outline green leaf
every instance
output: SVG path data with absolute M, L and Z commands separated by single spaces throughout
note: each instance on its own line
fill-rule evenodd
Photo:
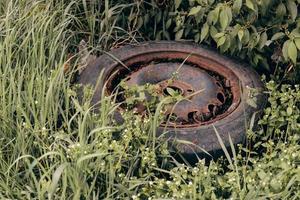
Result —
M 255 97 L 251 98 L 249 98 L 246 100 L 247 104 L 254 108 L 257 108 L 257 104 L 256 101 L 257 103 L 257 98 Z
M 294 0 L 288 0 L 287 5 L 287 7 L 290 13 L 291 17 L 291 18 L 294 22 L 297 16 L 297 11 L 298 13 L 297 8 L 297 6 Z
M 220 47 L 220 51 L 223 53 L 227 51 L 230 47 L 231 43 L 230 37 L 228 36 L 226 36 L 226 40 L 224 44 Z
M 199 11 L 200 13 L 201 7 L 202 6 L 196 6 L 198 7 L 193 7 L 190 11 L 188 15 L 189 16 L 196 15 Z
M 233 4 L 232 8 L 235 13 L 239 13 L 242 6 L 242 0 L 235 0 Z
M 299 27 L 295 27 L 297 28 L 293 29 L 290 33 L 290 36 L 292 36 L 296 38 L 300 38 L 300 32 Z M 300 26 L 300 24 L 298 25 L 299 26 Z M 300 20 L 299 21 L 300 23 Z
M 259 48 L 262 49 L 265 45 L 267 41 L 267 33 L 265 32 L 263 32 L 260 37 L 259 44 Z
M 224 44 L 226 40 L 226 38 L 227 37 L 223 36 L 219 38 L 217 44 L 218 47 Z
M 59 187 L 59 181 L 61 178 L 61 176 L 63 172 L 68 165 L 68 163 L 64 163 L 60 165 L 54 172 L 52 176 L 52 179 L 51 184 L 48 190 L 50 199 L 52 199 L 52 197 L 53 197 L 57 187 Z
M 200 43 L 201 42 L 202 42 L 207 35 L 209 31 L 209 25 L 206 23 L 205 23 L 202 28 L 201 31 Z
M 288 53 L 288 48 L 290 41 L 291 40 L 288 40 L 284 42 L 282 49 L 282 54 L 286 61 L 287 59 L 288 61 L 288 56 L 289 58 Z
M 246 0 L 246 6 L 250 9 L 255 11 L 254 5 L 252 1 L 253 0 Z
M 299 51 L 300 51 L 300 38 L 295 38 L 294 40 L 295 44 Z
M 297 50 L 296 46 L 293 41 L 290 41 L 289 45 L 288 46 L 288 55 L 290 59 L 291 59 L 293 63 L 296 63 L 297 59 Z
M 224 36 L 224 32 L 219 32 L 221 33 L 216 33 L 214 36 L 214 38 L 218 39 L 219 38 L 223 36 Z
M 276 9 L 276 16 L 280 18 L 281 17 L 283 17 L 286 13 L 286 8 L 284 4 L 282 3 L 280 3 Z
M 219 7 L 216 8 L 208 13 L 207 20 L 208 24 L 212 25 L 213 23 L 213 25 L 218 21 L 219 17 Z
M 292 114 L 293 110 L 291 107 L 288 107 L 287 110 L 287 115 L 290 116 Z
M 210 31 L 209 29 L 210 36 L 214 38 L 217 33 L 218 35 L 218 31 L 214 26 L 210 26 Z
M 223 9 L 220 13 L 220 23 L 222 30 L 225 30 L 228 24 L 228 17 L 225 9 Z
M 172 21 L 171 17 L 166 23 L 166 29 L 167 29 L 171 26 L 172 22 Z
M 282 32 L 277 32 L 279 33 L 275 33 L 272 37 L 271 40 L 274 41 L 282 38 L 286 35 Z
M 175 96 L 176 92 L 175 90 L 170 87 L 167 87 L 166 89 L 169 95 L 171 96 Z
M 238 32 L 238 37 L 241 42 L 244 35 L 244 30 L 242 29 L 241 28 Z
M 185 29 L 182 29 L 178 31 L 175 35 L 175 40 L 180 40 L 182 37 L 184 30 Z
M 183 0 L 175 0 L 175 9 L 176 11 L 179 7 L 182 1 Z
M 232 20 L 232 11 L 231 7 L 225 7 L 225 9 L 227 16 L 228 20 L 228 24 L 229 26 Z

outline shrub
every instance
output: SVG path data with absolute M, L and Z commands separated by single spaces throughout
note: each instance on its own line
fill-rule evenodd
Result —
M 177 40 L 186 39 L 190 39 L 208 46 L 216 47 L 223 53 L 234 55 L 249 62 L 256 68 L 263 68 L 268 71 L 274 70 L 279 66 L 285 70 L 296 70 L 299 66 L 297 61 L 299 61 L 300 43 L 300 23 L 299 14 L 297 9 L 299 1 L 295 0 L 272 1 L 272 0 L 257 1 L 251 0 L 233 0 L 229 1 L 211 0 L 188 0 L 160 1 L 156 0 L 157 4 L 150 7 L 144 2 L 144 12 L 137 17 L 138 26 L 147 37 L 158 40 L 165 39 L 173 39 Z

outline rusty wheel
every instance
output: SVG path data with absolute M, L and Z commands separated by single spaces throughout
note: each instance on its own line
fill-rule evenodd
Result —
M 168 95 L 168 87 L 176 91 L 186 98 L 175 105 L 171 106 L 165 113 L 167 116 L 171 115 L 176 117 L 161 124 L 157 131 L 159 135 L 164 132 L 166 138 L 173 140 L 182 140 L 189 141 L 191 144 L 179 144 L 175 147 L 182 153 L 187 154 L 202 153 L 203 149 L 212 154 L 216 154 L 221 148 L 215 132 L 214 127 L 218 130 L 220 136 L 226 146 L 230 146 L 228 134 L 230 134 L 231 139 L 234 144 L 242 143 L 245 138 L 246 126 L 252 116 L 263 108 L 265 101 L 265 96 L 260 92 L 256 97 L 256 101 L 257 107 L 252 107 L 246 103 L 251 98 L 250 88 L 259 89 L 256 91 L 262 91 L 263 86 L 258 75 L 250 68 L 208 49 L 192 43 L 180 42 L 150 42 L 141 44 L 137 46 L 126 46 L 112 51 L 98 58 L 83 71 L 79 78 L 79 82 L 83 85 L 89 84 L 95 86 L 101 71 L 104 70 L 104 77 L 96 87 L 92 102 L 95 103 L 100 100 L 103 87 L 108 94 L 112 93 L 115 87 L 121 80 L 126 78 L 126 84 L 131 85 L 142 85 L 149 83 L 158 85 L 160 90 L 161 95 Z M 174 72 L 176 72 L 176 78 L 174 78 Z

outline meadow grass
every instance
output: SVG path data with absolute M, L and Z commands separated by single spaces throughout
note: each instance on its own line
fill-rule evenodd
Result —
M 299 199 L 300 175 L 299 161 L 300 157 L 299 135 L 298 108 L 293 108 L 294 115 L 283 113 L 290 106 L 297 106 L 300 101 L 299 89 L 279 88 L 272 83 L 268 83 L 270 107 L 261 123 L 269 127 L 268 131 L 259 133 L 249 130 L 249 134 L 259 145 L 253 149 L 242 147 L 235 152 L 233 146 L 233 159 L 226 153 L 228 161 L 223 159 L 207 162 L 201 160 L 194 166 L 178 163 L 169 152 L 166 143 L 155 137 L 155 128 L 159 122 L 159 109 L 154 116 L 143 119 L 129 111 L 123 114 L 125 122 L 121 125 L 113 121 L 113 112 L 119 105 L 114 102 L 114 96 L 102 98 L 99 113 L 94 113 L 88 99 L 92 91 L 86 89 L 86 100 L 79 103 L 76 91 L 76 86 L 72 84 L 79 58 L 77 47 L 82 38 L 90 44 L 89 50 L 97 54 L 126 43 L 134 43 L 143 39 L 136 29 L 136 25 L 122 24 L 125 14 L 139 10 L 139 1 L 113 3 L 109 0 L 101 1 L 100 5 L 93 1 L 79 0 L 43 1 L 8 0 L 0 2 L 0 169 L 0 199 L 7 199 L 169 199 Z M 276 101 L 283 99 L 286 93 L 293 95 L 294 99 L 279 106 Z M 70 67 L 68 73 L 63 73 L 66 66 Z M 70 65 L 68 54 L 74 58 Z M 283 111 L 276 114 L 276 106 Z M 264 153 L 259 153 L 262 148 Z

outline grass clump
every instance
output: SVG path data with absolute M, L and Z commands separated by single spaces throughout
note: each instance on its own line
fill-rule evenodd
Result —
M 249 131 L 249 140 L 257 144 L 247 148 L 240 146 L 233 161 L 234 169 L 223 159 L 207 162 L 201 160 L 194 166 L 178 163 L 168 151 L 166 142 L 152 136 L 160 115 L 157 109 L 156 115 L 143 118 L 130 111 L 123 111 L 124 124 L 119 124 L 113 120 L 114 110 L 119 106 L 112 97 L 102 98 L 100 113 L 95 113 L 89 104 L 87 91 L 87 100 L 81 104 L 71 83 L 77 68 L 71 68 L 68 74 L 64 74 L 64 69 L 68 63 L 68 54 L 72 53 L 73 58 L 77 58 L 76 44 L 84 37 L 94 48 L 97 53 L 123 44 L 135 42 L 140 36 L 137 30 L 140 24 L 138 18 L 132 17 L 132 23 L 123 21 L 144 5 L 137 1 L 127 3 L 122 1 L 117 4 L 107 0 L 98 4 L 90 4 L 91 1 L 39 1 L 9 0 L 0 2 L 0 145 L 0 199 L 159 199 L 163 198 L 184 199 L 299 199 L 300 170 L 299 165 L 300 156 L 299 135 L 299 90 L 296 86 L 294 90 L 290 85 L 281 86 L 273 82 L 268 82 L 269 105 L 260 123 L 265 128 L 258 131 Z M 154 6 L 147 1 L 145 6 Z

